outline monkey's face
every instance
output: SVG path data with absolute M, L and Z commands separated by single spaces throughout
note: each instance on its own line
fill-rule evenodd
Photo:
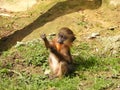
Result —
M 63 44 L 64 42 L 67 38 L 66 36 L 61 33 L 60 34 L 59 32 L 57 41 L 59 44 Z
M 59 34 L 58 32 L 57 42 L 60 44 L 65 44 L 69 45 L 70 44 L 76 39 L 73 33 L 70 29 L 62 28 L 64 29 L 60 30 Z

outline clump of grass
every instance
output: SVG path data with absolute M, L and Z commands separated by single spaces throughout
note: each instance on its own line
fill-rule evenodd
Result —
M 22 52 L 22 55 L 24 59 L 24 60 L 27 64 L 28 65 L 42 66 L 47 60 L 48 56 L 48 52 L 44 46 L 43 43 L 42 45 L 40 41 L 34 42 L 35 41 L 31 42 L 28 42 L 25 46 L 21 46 L 17 47 L 17 49 L 21 54 Z
M 28 73 L 17 70 L 18 71 L 13 70 L 15 65 L 13 64 L 19 64 L 20 62 L 28 67 L 32 66 L 42 68 L 43 72 L 47 67 L 48 69 L 48 64 L 47 60 L 48 56 L 48 52 L 44 46 L 43 42 L 39 41 L 34 41 L 32 42 L 28 42 L 28 43 L 17 47 L 3 53 L 0 58 L 2 58 L 0 69 L 0 89 L 3 90 L 9 89 L 10 90 L 47 90 L 51 89 L 66 90 L 76 90 L 81 88 L 85 90 L 98 90 L 106 88 L 112 88 L 119 83 L 120 61 L 118 58 L 110 57 L 103 57 L 96 54 L 91 54 L 92 50 L 91 46 L 87 43 L 81 43 L 77 46 L 72 47 L 71 49 L 75 65 L 75 70 L 72 74 L 65 77 L 61 79 L 55 79 L 51 80 L 45 75 L 44 74 Z M 9 64 L 5 65 L 2 65 L 4 60 L 8 58 L 9 60 L 10 58 L 9 62 L 6 62 Z M 106 73 L 110 73 L 109 78 L 105 73 L 105 75 L 100 73 L 102 72 Z M 8 65 L 11 63 L 12 64 L 8 67 L 7 65 Z M 14 61 L 15 62 L 10 63 L 12 62 L 10 61 Z M 112 77 L 114 76 L 115 78 Z

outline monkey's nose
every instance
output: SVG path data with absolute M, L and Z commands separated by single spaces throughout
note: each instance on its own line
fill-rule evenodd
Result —
M 60 44 L 63 44 L 63 41 L 62 40 L 58 40 L 56 41 Z

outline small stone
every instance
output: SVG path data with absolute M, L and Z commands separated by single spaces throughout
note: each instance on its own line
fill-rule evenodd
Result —
M 50 36 L 56 36 L 56 34 L 55 33 L 51 33 L 51 34 L 48 35 Z
M 112 5 L 116 7 L 116 6 L 120 5 L 120 1 L 118 0 L 111 0 L 109 1 L 110 5 Z
M 113 27 L 111 27 L 110 30 L 115 30 L 115 28 Z
M 0 16 L 11 17 L 11 15 L 10 14 L 0 13 Z
M 109 27 L 108 30 L 115 30 L 115 27 Z
M 19 40 L 16 45 L 14 46 L 16 47 L 23 46 L 27 45 L 23 42 L 19 42 Z
M 109 30 L 114 30 L 119 27 L 117 26 L 112 26 L 107 29 Z
M 95 37 L 100 36 L 100 33 L 96 32 L 97 33 L 92 33 L 91 36 L 88 37 L 88 39 L 97 38 Z
M 120 85 L 118 85 L 117 88 L 120 88 Z

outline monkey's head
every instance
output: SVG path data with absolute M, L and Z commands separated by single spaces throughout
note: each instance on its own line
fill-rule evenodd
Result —
M 71 32 L 73 31 L 66 27 L 62 28 L 59 30 L 59 32 L 57 37 L 57 41 L 60 45 L 61 44 L 71 45 L 72 43 L 76 38 L 73 32 Z

